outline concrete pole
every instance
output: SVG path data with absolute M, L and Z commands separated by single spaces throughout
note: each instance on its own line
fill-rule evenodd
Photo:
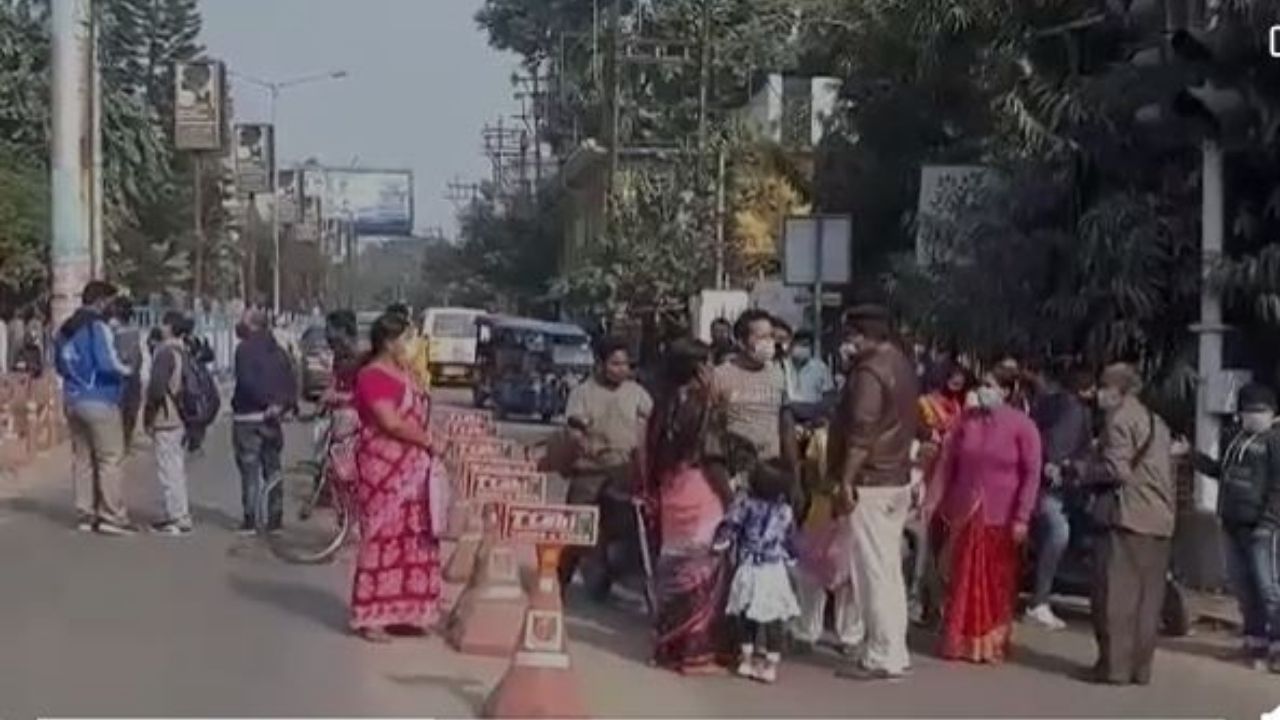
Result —
M 92 272 L 92 254 L 89 235 L 88 209 L 81 184 L 87 158 L 82 145 L 86 129 L 85 98 L 90 84 L 84 56 L 89 49 L 87 33 L 89 18 L 90 0 L 51 0 L 52 130 L 50 163 L 51 177 L 52 240 L 51 247 L 51 318 L 55 328 L 65 321 L 79 305 L 79 296 Z
M 1199 378 L 1196 409 L 1195 440 L 1196 450 L 1215 458 L 1219 457 L 1220 418 L 1211 411 L 1211 389 L 1222 370 L 1224 326 L 1220 293 L 1208 281 L 1208 273 L 1222 255 L 1225 223 L 1224 218 L 1223 158 L 1220 145 L 1207 140 L 1202 146 L 1202 276 L 1199 324 L 1194 328 L 1199 336 L 1198 359 L 1198 374 Z M 1218 484 L 1212 478 L 1197 474 L 1194 493 L 1196 509 L 1201 512 L 1214 512 L 1217 504 Z
M 281 312 L 281 286 L 282 278 L 280 225 L 279 221 L 276 164 L 275 160 L 278 156 L 277 109 L 277 103 L 279 95 L 279 85 L 271 87 L 270 97 L 271 149 L 269 176 L 270 196 L 272 200 L 271 211 L 271 235 L 273 255 L 273 314 L 278 317 Z
M 89 142 L 91 148 L 90 213 L 91 256 L 93 260 L 92 275 L 94 279 L 105 279 L 107 275 L 104 224 L 104 203 L 105 199 L 102 115 L 102 77 L 99 54 L 100 36 L 100 23 L 96 13 L 90 12 L 93 21 L 90 27 L 89 74 L 93 84 L 89 96 L 90 133 Z

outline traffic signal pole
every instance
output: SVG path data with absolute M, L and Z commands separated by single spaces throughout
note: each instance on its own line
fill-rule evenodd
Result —
M 1213 395 L 1220 389 L 1219 379 L 1223 368 L 1223 338 L 1224 330 L 1221 294 L 1209 280 L 1209 275 L 1223 254 L 1225 225 L 1224 204 L 1223 159 L 1221 146 L 1215 140 L 1205 140 L 1202 145 L 1202 271 L 1200 295 L 1200 321 L 1194 328 L 1198 335 L 1198 389 L 1196 405 L 1195 442 L 1196 450 L 1215 458 L 1219 457 L 1220 418 L 1214 411 Z M 1194 494 L 1196 509 L 1202 512 L 1212 512 L 1216 509 L 1218 488 L 1216 480 L 1197 473 Z
M 85 136 L 92 126 L 91 115 L 86 112 L 86 94 L 90 87 L 88 54 L 92 51 L 88 34 L 91 0 L 51 0 L 52 134 L 50 162 L 52 227 L 51 258 L 51 318 L 55 327 L 67 319 L 79 304 L 79 295 L 91 275 L 93 262 L 90 235 L 92 228 L 88 213 L 90 202 L 83 191 L 85 174 L 92 168 L 92 160 L 86 152 Z

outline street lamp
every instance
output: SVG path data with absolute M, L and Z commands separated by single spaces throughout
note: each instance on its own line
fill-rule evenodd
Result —
M 273 155 L 278 144 L 279 134 L 277 126 L 277 104 L 282 91 L 300 86 L 344 79 L 349 76 L 346 70 L 338 70 L 325 73 L 304 76 L 282 81 L 267 81 L 241 73 L 232 71 L 232 76 L 263 89 L 269 93 L 269 119 L 273 135 Z M 272 212 L 273 280 L 272 284 L 273 310 L 277 316 L 281 311 L 281 249 L 278 200 L 278 192 L 273 199 Z M 275 192 L 276 184 L 275 169 L 273 164 L 271 186 Z

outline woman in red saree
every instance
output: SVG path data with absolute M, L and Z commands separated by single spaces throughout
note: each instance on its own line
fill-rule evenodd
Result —
M 720 671 L 731 658 L 730 644 L 723 613 L 730 574 L 723 555 L 711 552 L 712 541 L 731 495 L 726 474 L 707 459 L 707 438 L 711 409 L 709 391 L 711 347 L 694 340 L 678 340 L 668 349 L 660 400 L 648 424 L 647 435 L 640 458 L 645 487 L 642 493 L 657 510 L 660 553 L 654 575 L 657 612 L 654 664 L 685 674 L 702 674 Z
M 1041 440 L 1035 425 L 1025 413 L 1006 404 L 1012 388 L 1012 378 L 987 376 L 977 391 L 978 407 L 967 411 L 946 438 L 936 469 L 941 498 L 930 533 L 941 541 L 938 562 L 946 587 L 940 653 L 943 658 L 981 663 L 1003 662 L 1010 648 L 1019 573 L 1019 558 L 1039 489 L 1042 460 Z
M 353 587 L 350 626 L 367 640 L 385 643 L 393 632 L 424 632 L 436 619 L 441 588 L 441 576 L 438 540 L 430 519 L 428 482 L 432 464 L 427 401 L 411 374 L 411 358 L 408 351 L 408 324 L 403 317 L 387 314 L 376 320 L 371 331 L 371 360 L 359 371 L 355 388 L 355 402 L 362 426 L 356 447 L 357 469 L 356 502 L 360 535 Z

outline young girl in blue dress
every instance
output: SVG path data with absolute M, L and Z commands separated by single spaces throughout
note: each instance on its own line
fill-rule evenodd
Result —
M 736 565 L 725 613 L 736 621 L 741 652 L 738 675 L 767 683 L 776 682 L 786 624 L 800 614 L 787 569 L 795 564 L 794 538 L 795 522 L 788 496 L 793 480 L 791 470 L 779 460 L 756 465 L 749 477 L 749 494 L 738 496 L 717 532 L 715 548 L 720 551 L 731 550 Z

